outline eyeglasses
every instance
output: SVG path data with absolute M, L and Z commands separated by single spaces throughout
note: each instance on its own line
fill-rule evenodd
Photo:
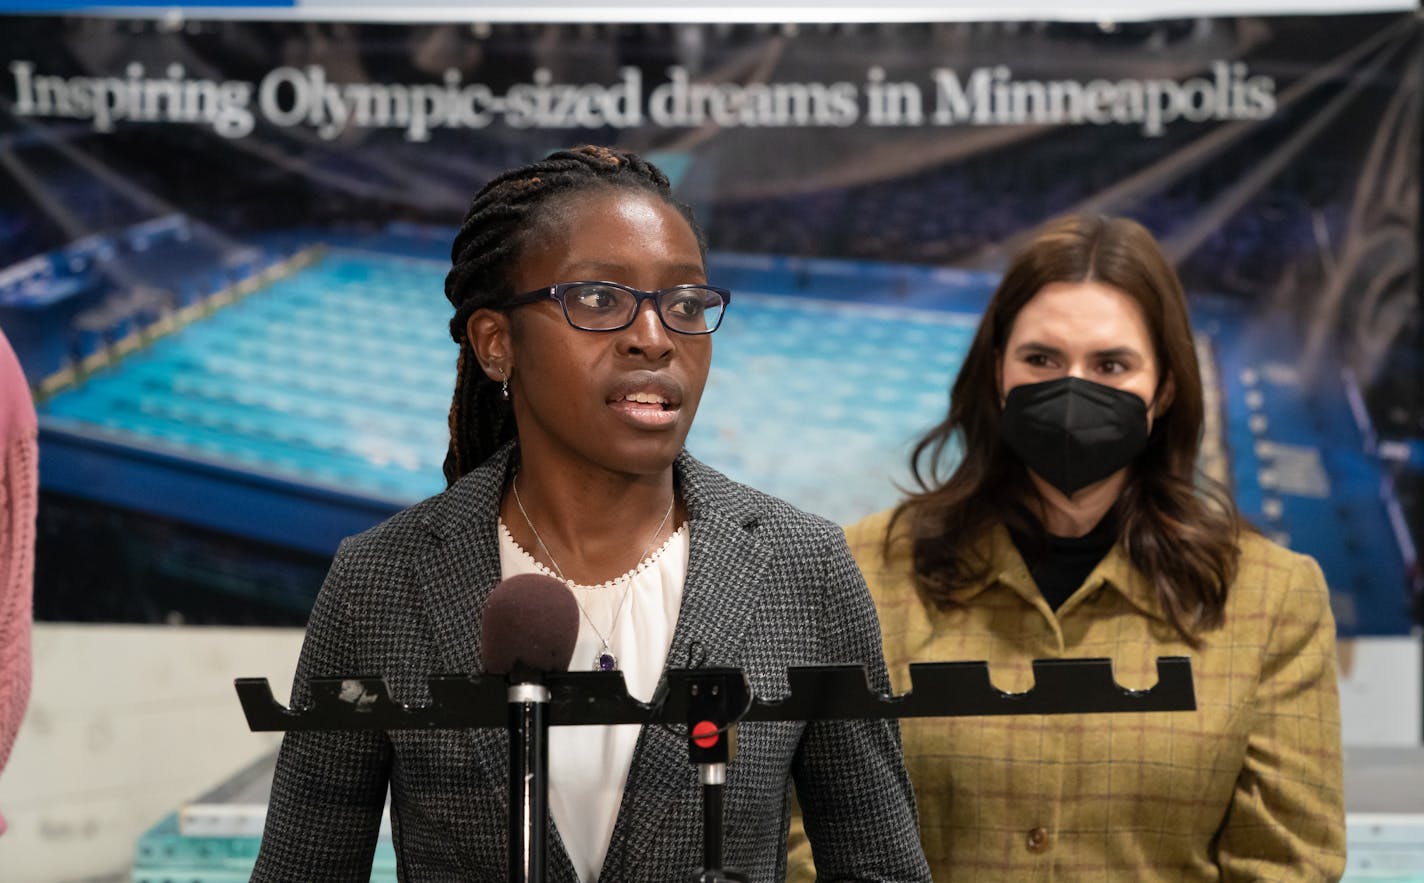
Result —
M 502 305 L 510 307 L 534 303 L 547 299 L 558 300 L 569 324 L 577 329 L 596 332 L 618 331 L 632 325 L 644 300 L 652 300 L 659 318 L 668 330 L 687 335 L 709 334 L 717 330 L 731 299 L 731 292 L 725 289 L 702 285 L 680 285 L 655 291 L 645 291 L 617 283 L 584 281 L 561 283 L 517 295 Z

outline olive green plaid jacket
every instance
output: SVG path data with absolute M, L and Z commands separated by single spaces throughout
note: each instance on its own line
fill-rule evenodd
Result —
M 908 690 L 908 664 L 936 660 L 988 660 L 997 687 L 1016 692 L 1032 687 L 1030 661 L 1035 658 L 1111 657 L 1120 685 L 1141 689 L 1154 685 L 1157 656 L 1190 656 L 1198 705 L 1197 712 L 905 720 L 902 725 L 905 758 L 917 796 L 923 845 L 936 881 L 1323 881 L 1339 879 L 1344 867 L 1345 838 L 1334 625 L 1322 574 L 1315 562 L 1250 533 L 1242 537 L 1239 575 L 1229 590 L 1224 627 L 1203 635 L 1200 649 L 1190 648 L 1169 626 L 1150 587 L 1117 546 L 1056 613 L 1047 606 L 1005 529 L 998 525 L 979 540 L 994 577 L 959 594 L 959 609 L 941 609 L 920 596 L 912 584 L 908 543 L 896 542 L 885 556 L 886 512 L 848 528 L 849 544 L 870 586 L 881 620 L 885 654 L 896 691 Z M 791 880 L 807 878 L 809 847 L 793 849 Z

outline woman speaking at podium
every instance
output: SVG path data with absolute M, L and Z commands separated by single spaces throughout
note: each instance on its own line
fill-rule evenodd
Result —
M 876 689 L 889 689 L 873 607 L 839 528 L 720 476 L 682 450 L 708 376 L 712 339 L 732 296 L 707 282 L 701 234 L 660 171 L 632 154 L 585 146 L 498 176 L 477 194 L 454 243 L 445 293 L 456 309 L 450 331 L 460 347 L 443 492 L 342 545 L 313 610 L 295 680 L 293 704 L 305 704 L 310 677 L 384 674 L 398 700 L 421 701 L 433 673 L 482 671 L 480 629 L 484 600 L 502 578 L 539 571 L 569 583 L 581 610 L 573 667 L 621 670 L 633 695 L 647 701 L 666 666 L 724 665 L 742 668 L 757 695 L 785 694 L 787 665 L 863 662 Z M 502 730 L 288 733 L 280 753 L 255 881 L 367 880 L 388 784 L 394 843 L 403 880 L 500 881 L 507 878 L 506 738 Z M 929 880 L 916 832 L 913 799 L 891 721 L 744 724 L 727 777 L 725 862 L 758 882 L 783 879 L 790 785 L 794 785 L 818 859 L 828 880 Z M 702 855 L 700 791 L 684 738 L 657 727 L 554 727 L 549 742 L 551 882 L 662 883 L 689 879 Z
M 1198 706 L 1196 712 L 906 720 L 903 725 L 905 755 L 919 803 L 922 839 L 935 881 L 1321 881 L 1338 879 L 1344 866 L 1342 775 L 1333 621 L 1321 572 L 1313 560 L 1273 544 L 1243 523 L 1229 497 L 1197 470 L 1204 423 L 1203 389 L 1181 284 L 1148 231 L 1126 218 L 1069 217 L 1047 225 L 1011 263 L 987 308 L 954 386 L 948 416 L 918 444 L 912 462 L 921 492 L 847 530 L 881 616 L 886 656 L 897 691 L 908 690 L 907 664 L 945 659 L 988 660 L 996 687 L 1017 692 L 1032 687 L 1031 659 L 1110 656 L 1120 685 L 1151 688 L 1159 656 L 1190 656 Z M 936 467 L 952 452 L 963 456 L 946 479 Z M 799 848 L 792 861 L 801 880 L 809 863 Z

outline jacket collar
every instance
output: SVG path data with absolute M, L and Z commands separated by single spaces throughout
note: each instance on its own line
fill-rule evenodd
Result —
M 981 582 L 955 591 L 951 596 L 956 603 L 967 603 L 991 587 L 1001 585 L 1017 594 L 1030 604 L 1036 606 L 1042 595 L 1003 523 L 996 522 L 973 543 L 972 553 L 989 564 L 988 577 Z M 1166 622 L 1167 618 L 1152 584 L 1131 562 L 1121 544 L 1117 542 L 1087 577 L 1084 584 L 1090 590 L 1101 588 L 1117 591 L 1144 615 Z M 1060 614 L 1067 614 L 1074 605 L 1060 608 Z
M 426 560 L 417 564 L 433 635 L 441 650 L 449 671 L 475 673 L 482 670 L 479 627 L 486 598 L 501 578 L 497 537 L 498 514 L 503 488 L 516 460 L 513 443 L 505 446 L 433 500 L 421 512 L 421 522 L 439 542 Z
M 1117 543 L 1088 578 L 1089 585 L 1101 580 L 1102 585 L 1118 591 L 1125 599 L 1145 615 L 1165 623 L 1170 622 L 1162 605 L 1156 590 L 1148 578 L 1133 565 L 1121 543 Z

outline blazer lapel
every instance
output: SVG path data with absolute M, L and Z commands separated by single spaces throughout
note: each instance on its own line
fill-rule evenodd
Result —
M 420 573 L 426 615 L 448 673 L 474 674 L 483 672 L 480 627 L 487 598 L 501 578 L 498 544 L 498 517 L 501 495 L 514 458 L 514 445 L 507 445 L 441 495 L 424 520 L 428 528 L 442 541 Z M 483 767 L 484 776 L 503 780 L 507 775 L 507 741 L 500 729 L 469 730 L 470 762 Z M 546 822 L 549 835 L 546 858 L 552 881 L 578 883 L 578 877 L 551 817 Z M 498 807 L 506 814 L 509 809 L 503 800 Z M 499 822 L 507 827 L 507 814 Z
M 748 625 L 761 599 L 756 589 L 758 578 L 771 554 L 755 535 L 760 513 L 752 497 L 744 489 L 685 454 L 678 460 L 681 491 L 690 515 L 690 551 L 684 594 L 665 668 L 736 664 Z
M 485 601 L 501 577 L 497 539 L 498 509 L 511 449 L 506 447 L 437 498 L 424 519 L 427 528 L 441 540 L 419 574 L 428 621 L 445 664 L 455 673 L 475 673 L 483 670 L 479 629 Z
M 755 535 L 760 511 L 750 493 L 683 452 L 675 464 L 678 485 L 689 514 L 690 552 L 683 597 L 663 676 L 669 668 L 728 665 L 741 668 L 740 654 L 749 625 L 759 601 L 758 580 L 771 555 Z M 639 736 L 601 878 L 609 880 L 642 878 L 648 875 L 627 870 L 638 867 L 640 857 L 652 853 L 651 842 L 671 833 L 663 829 L 652 793 L 697 793 L 696 771 L 688 757 L 686 741 L 657 726 L 643 726 Z

